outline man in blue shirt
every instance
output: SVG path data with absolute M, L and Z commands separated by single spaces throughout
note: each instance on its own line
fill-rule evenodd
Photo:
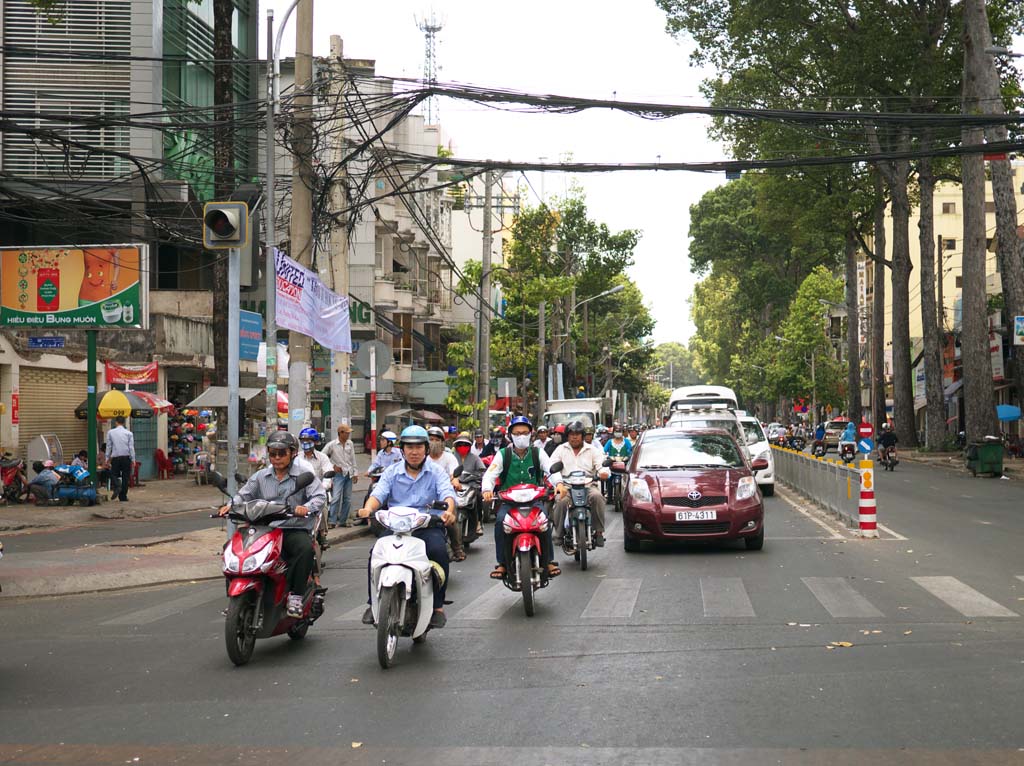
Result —
M 420 426 L 408 426 L 402 433 L 398 442 L 404 459 L 385 470 L 363 508 L 358 511 L 358 515 L 365 518 L 376 512 L 385 502 L 390 506 L 403 506 L 427 510 L 434 502 L 445 501 L 446 509 L 440 517 L 446 526 L 455 522 L 455 495 L 450 479 L 444 470 L 427 459 L 428 433 Z M 434 612 L 429 623 L 432 628 L 443 628 L 447 621 L 443 608 L 449 572 L 449 558 L 447 552 L 445 529 L 441 527 L 429 527 L 412 533 L 425 542 L 427 557 L 441 566 L 445 576 L 443 585 L 434 591 Z M 373 624 L 372 610 L 368 608 L 362 618 L 363 624 Z

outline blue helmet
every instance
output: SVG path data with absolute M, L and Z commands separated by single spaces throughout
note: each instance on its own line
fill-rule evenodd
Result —
M 401 433 L 399 440 L 399 445 L 410 444 L 425 444 L 429 442 L 428 432 L 422 426 L 416 425 L 412 425 L 405 428 Z
M 518 425 L 526 425 L 532 432 L 533 428 L 531 421 L 527 417 L 522 415 L 519 415 L 512 418 L 509 425 L 509 432 L 514 427 Z
M 304 440 L 315 441 L 319 440 L 320 436 L 317 430 L 311 427 L 306 427 L 301 430 L 299 434 L 300 440 Z

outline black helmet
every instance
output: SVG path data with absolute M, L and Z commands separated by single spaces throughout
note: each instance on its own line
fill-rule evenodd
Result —
M 584 434 L 586 429 L 585 424 L 581 421 L 577 420 L 570 423 L 566 426 L 566 431 L 567 435 L 574 433 Z
M 292 451 L 298 451 L 299 445 L 295 436 L 289 432 L 284 430 L 280 430 L 272 434 L 268 440 L 267 445 L 267 449 L 288 449 Z

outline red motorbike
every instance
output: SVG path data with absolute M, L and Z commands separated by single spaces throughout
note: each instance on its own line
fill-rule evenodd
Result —
M 21 503 L 26 499 L 28 492 L 28 485 L 25 479 L 23 461 L 6 454 L 0 461 L 0 476 L 2 476 L 2 495 L 4 500 L 8 502 Z
M 223 567 L 229 601 L 226 612 L 225 637 L 228 656 L 235 665 L 244 665 L 251 659 L 256 639 L 286 634 L 293 640 L 303 640 L 310 626 L 323 614 L 326 589 L 317 585 L 315 575 L 310 577 L 303 595 L 303 610 L 301 618 L 287 616 L 287 595 L 286 563 L 281 557 L 284 529 L 269 527 L 270 523 L 294 516 L 294 510 L 290 503 L 260 500 L 254 500 L 230 507 L 228 518 L 239 525 L 223 553 Z M 304 473 L 296 479 L 296 493 L 316 480 L 312 473 Z M 226 479 L 217 472 L 211 472 L 210 481 L 226 495 Z M 310 544 L 316 546 L 317 530 L 313 531 Z M 319 555 L 314 555 L 315 561 L 319 563 Z M 323 522 L 318 515 L 317 525 Z
M 533 616 L 535 612 L 534 592 L 549 585 L 548 568 L 542 564 L 541 534 L 548 529 L 550 522 L 547 513 L 553 490 L 549 482 L 546 487 L 526 484 L 514 485 L 497 492 L 497 496 L 510 506 L 503 522 L 507 541 L 505 559 L 508 563 L 502 582 L 510 590 L 522 593 L 524 610 L 527 616 Z M 553 473 L 561 469 L 560 462 L 550 467 Z

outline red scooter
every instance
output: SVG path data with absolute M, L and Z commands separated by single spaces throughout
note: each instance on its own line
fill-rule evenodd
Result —
M 2 476 L 2 498 L 8 502 L 20 503 L 27 498 L 28 490 L 28 485 L 24 475 L 24 464 L 22 460 L 16 458 L 6 453 L 0 461 L 0 476 Z
M 229 600 L 225 624 L 225 637 L 228 656 L 235 665 L 244 665 L 251 659 L 256 639 L 272 637 L 285 633 L 293 640 L 303 640 L 310 625 L 323 614 L 326 588 L 318 587 L 314 577 L 310 577 L 303 595 L 303 612 L 300 618 L 289 617 L 286 612 L 288 591 L 286 576 L 286 564 L 281 558 L 283 530 L 268 525 L 294 515 L 294 507 L 289 503 L 256 500 L 237 505 L 233 504 L 227 516 L 238 526 L 223 554 L 223 567 Z M 296 481 L 296 493 L 316 480 L 313 473 L 304 473 Z M 209 476 L 211 482 L 226 495 L 226 478 L 212 471 Z M 316 546 L 317 530 L 313 531 L 310 544 Z M 323 522 L 318 515 L 317 525 Z
M 546 531 L 551 523 L 546 513 L 553 491 L 548 482 L 546 487 L 520 483 L 497 492 L 499 498 L 510 505 L 503 523 L 508 542 L 504 557 L 508 564 L 502 582 L 510 590 L 522 593 L 524 610 L 527 616 L 533 616 L 535 612 L 534 592 L 549 585 L 548 567 L 542 565 L 540 534 Z M 561 463 L 554 463 L 550 469 L 553 474 L 561 470 Z

